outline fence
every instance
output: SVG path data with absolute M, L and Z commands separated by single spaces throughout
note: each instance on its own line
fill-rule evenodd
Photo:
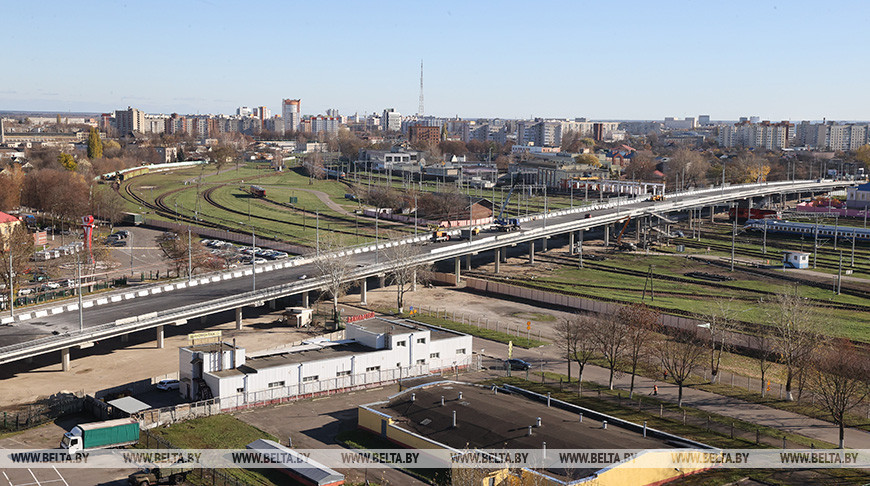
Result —
M 202 484 L 216 486 L 245 486 L 250 483 L 234 477 L 226 472 L 211 468 L 193 468 L 187 477 L 194 480 L 195 484 Z M 169 441 L 147 430 L 141 430 L 139 444 L 148 449 L 178 449 Z
M 375 371 L 352 375 L 341 376 L 324 380 L 272 388 L 260 391 L 243 393 L 221 398 L 219 407 L 222 411 L 227 412 L 282 403 L 321 396 L 348 392 L 396 383 L 404 379 L 446 372 L 455 372 L 479 369 L 479 363 L 473 355 L 469 355 L 454 364 L 441 363 L 434 366 L 429 364 Z
M 72 396 L 66 396 L 61 398 L 48 400 L 46 403 L 42 403 L 31 405 L 25 410 L 0 412 L 0 432 L 6 432 L 17 431 L 35 427 L 54 420 L 64 415 L 79 413 L 85 410 L 85 398 Z
M 133 417 L 139 420 L 142 429 L 149 429 L 163 425 L 167 425 L 197 418 L 206 417 L 218 414 L 222 412 L 219 399 L 210 399 L 198 402 L 181 404 L 174 406 L 147 410 L 135 413 Z

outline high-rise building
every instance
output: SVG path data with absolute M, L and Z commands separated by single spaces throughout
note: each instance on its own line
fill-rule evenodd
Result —
M 339 122 L 338 118 L 330 116 L 316 116 L 310 118 L 310 132 L 316 134 L 321 132 L 325 132 L 331 134 L 338 134 Z
M 393 108 L 383 110 L 383 115 L 381 119 L 381 129 L 384 131 L 400 131 L 402 121 L 400 113 L 396 112 Z
M 747 120 L 733 125 L 724 126 L 719 129 L 718 142 L 721 146 L 729 148 L 735 147 L 760 148 L 771 150 L 777 150 L 790 146 L 795 134 L 794 125 L 786 121 L 771 124 L 768 120 L 761 123 L 751 123 Z
M 5 144 L 5 138 L 4 123 L 1 115 L 0 118 L 0 145 Z
M 252 116 L 252 109 L 246 106 L 241 106 L 243 107 L 238 107 L 236 111 L 236 115 L 241 116 Z
M 301 99 L 284 99 L 282 103 L 282 117 L 284 120 L 284 128 L 285 132 L 298 131 L 301 121 Z
M 697 119 L 698 125 L 703 126 L 709 125 L 710 123 L 710 115 L 699 115 Z
M 128 106 L 128 110 L 119 110 L 115 112 L 115 116 L 117 129 L 120 136 L 125 136 L 132 132 L 142 133 L 144 128 L 145 120 L 145 114 L 137 109 L 134 109 Z

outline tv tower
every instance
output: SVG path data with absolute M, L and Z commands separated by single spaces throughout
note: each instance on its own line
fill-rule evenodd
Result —
M 420 76 L 420 88 L 419 97 L 418 116 L 423 116 L 424 112 L 424 106 L 423 83 L 423 62 L 421 59 Z

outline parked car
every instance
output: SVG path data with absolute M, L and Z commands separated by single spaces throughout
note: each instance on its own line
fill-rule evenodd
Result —
M 120 239 L 115 239 L 117 240 L 111 240 L 109 243 L 110 246 L 117 247 L 122 247 L 127 246 L 128 241 Z
M 178 390 L 180 386 L 179 380 L 175 379 L 165 379 L 167 380 L 162 380 L 156 384 L 156 389 L 163 391 Z
M 47 282 L 42 286 L 47 290 L 55 290 L 60 288 L 61 287 L 60 283 L 54 282 Z
M 531 364 L 523 360 L 519 359 L 510 359 L 505 361 L 505 367 L 509 367 L 512 370 L 516 370 L 525 371 L 531 369 Z

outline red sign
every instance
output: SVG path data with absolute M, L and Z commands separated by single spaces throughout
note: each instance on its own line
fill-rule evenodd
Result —
M 33 233 L 34 245 L 39 246 L 43 245 L 47 245 L 47 232 L 43 231 L 39 232 L 35 232 Z
M 376 317 L 375 316 L 375 312 L 371 312 L 363 314 L 350 316 L 347 317 L 347 322 L 350 323 L 364 320 L 372 318 Z

